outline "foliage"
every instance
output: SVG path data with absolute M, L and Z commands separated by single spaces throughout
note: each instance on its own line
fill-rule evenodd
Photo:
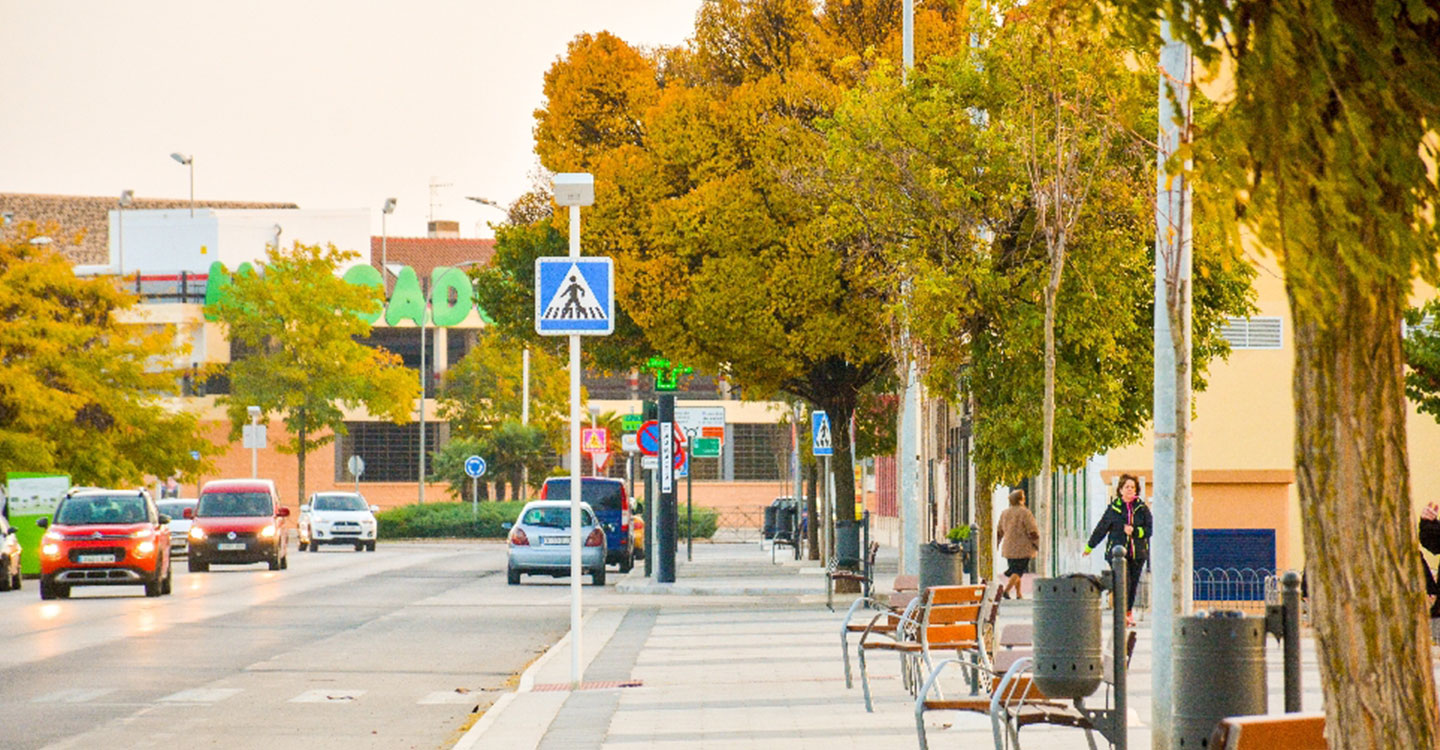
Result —
M 476 332 L 475 346 L 447 371 L 438 402 L 438 415 L 449 423 L 453 434 L 459 437 L 480 438 L 487 436 L 506 420 L 520 421 L 522 414 L 522 403 L 524 392 L 522 346 L 487 327 Z M 569 376 L 561 360 L 542 349 L 532 349 L 530 359 L 530 423 L 541 428 L 550 438 L 552 449 L 561 450 L 565 443 L 564 427 L 568 422 L 569 398 Z M 582 403 L 586 397 L 582 389 Z
M 694 538 L 701 539 L 712 539 L 718 528 L 719 518 L 719 511 L 713 508 L 696 506 L 692 509 L 693 517 Z M 681 507 L 678 514 L 677 539 L 682 541 L 691 535 L 689 531 L 691 527 L 685 509 Z
M 385 539 L 430 538 L 505 538 L 508 534 L 501 524 L 515 522 L 525 502 L 486 502 L 474 507 L 468 502 L 439 502 L 435 503 L 414 504 L 388 509 L 376 514 L 378 538 Z
M 499 499 L 503 499 L 504 489 L 507 484 L 512 488 L 512 495 L 518 494 L 523 470 L 528 469 L 532 484 L 537 484 L 552 467 L 554 455 L 543 429 L 535 425 L 523 425 L 517 420 L 506 420 L 480 438 L 454 438 L 434 457 L 432 478 L 448 483 L 452 495 L 461 501 L 471 497 L 471 480 L 464 470 L 464 460 L 472 455 L 480 455 L 486 462 L 486 475 L 481 479 L 486 483 L 497 483 Z M 479 495 L 488 500 L 488 489 L 482 484 Z
M 135 325 L 137 299 L 109 278 L 79 279 L 62 255 L 29 242 L 43 231 L 35 224 L 24 224 L 0 242 L 0 469 L 12 471 L 47 471 L 68 474 L 73 483 L 115 486 L 141 482 L 145 475 L 164 477 L 177 473 L 193 478 L 219 449 L 201 437 L 197 416 L 168 408 L 163 399 L 176 391 L 179 373 L 168 368 L 184 353 L 176 350 L 174 327 Z M 59 227 L 45 228 L 53 241 Z M 191 459 L 191 450 L 201 452 L 202 460 Z
M 206 309 L 227 328 L 230 343 L 252 353 L 230 363 L 231 394 L 219 398 L 232 421 L 231 438 L 237 437 L 248 420 L 247 406 L 258 405 L 264 415 L 280 414 L 291 436 L 276 447 L 297 456 L 299 468 L 298 497 L 305 497 L 305 456 L 345 433 L 345 409 L 364 407 L 370 414 L 400 424 L 410 421 L 419 393 L 418 379 L 393 352 L 361 345 L 355 339 L 369 335 L 371 327 L 358 313 L 374 313 L 382 303 L 379 290 L 343 281 L 335 272 L 357 254 L 296 243 L 291 250 L 269 247 L 263 274 L 239 274 L 233 278 L 230 294 Z
M 1440 298 L 1435 298 L 1417 308 L 1406 310 L 1405 319 L 1411 330 L 1403 343 L 1406 364 L 1409 369 L 1405 376 L 1405 391 L 1407 396 L 1416 403 L 1418 410 L 1440 421 L 1440 322 Z M 1431 319 L 1428 325 L 1424 324 L 1427 316 Z
M 946 534 L 945 538 L 954 542 L 960 542 L 968 539 L 972 532 L 972 527 L 968 525 L 952 527 Z

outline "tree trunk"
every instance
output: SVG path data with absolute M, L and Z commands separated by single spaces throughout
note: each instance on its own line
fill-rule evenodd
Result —
M 1036 518 L 1040 537 L 1036 572 L 1044 576 L 1054 554 L 1051 544 L 1051 517 L 1052 513 L 1051 480 L 1053 457 L 1054 425 L 1056 405 L 1055 390 L 1056 349 L 1055 332 L 1056 303 L 1065 261 L 1065 236 L 1062 231 L 1057 238 L 1051 240 L 1049 279 L 1044 294 L 1045 311 L 1044 322 L 1044 376 L 1042 461 L 1036 491 L 1034 514 Z
M 298 430 L 297 453 L 298 485 L 297 504 L 306 502 L 306 476 L 307 434 L 305 426 L 306 410 L 300 409 L 300 426 Z
M 1328 744 L 1333 750 L 1437 747 L 1437 706 L 1419 548 L 1410 510 L 1402 355 L 1400 342 L 1401 312 L 1409 287 L 1394 280 L 1358 279 L 1332 254 L 1291 250 L 1287 258 L 1287 283 L 1295 329 L 1296 470 L 1320 672 L 1324 689 Z M 1334 281 L 1333 286 L 1317 293 L 1304 279 Z
M 981 470 L 977 464 L 973 494 L 974 504 L 974 521 L 977 527 L 978 537 L 975 541 L 977 554 L 976 573 L 978 578 L 988 580 L 993 576 L 995 548 L 992 499 L 993 493 L 993 479 Z M 977 399 L 970 395 L 966 395 L 971 404 L 971 425 L 976 424 L 979 419 Z
M 810 560 L 816 561 L 821 560 L 819 534 L 819 516 L 817 504 L 818 461 L 805 467 L 805 478 L 806 482 L 805 495 L 806 511 L 810 520 L 807 530 L 807 540 Z

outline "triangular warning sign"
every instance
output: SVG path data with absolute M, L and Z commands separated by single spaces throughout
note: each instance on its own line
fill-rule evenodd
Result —
M 547 320 L 606 320 L 607 314 L 576 264 L 572 264 L 559 287 L 541 313 L 541 318 Z

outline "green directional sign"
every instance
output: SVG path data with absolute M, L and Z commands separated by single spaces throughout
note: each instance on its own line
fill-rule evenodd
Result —
M 621 417 L 622 432 L 638 432 L 643 422 L 642 415 L 628 414 Z
M 720 456 L 721 444 L 721 439 L 715 438 L 698 437 L 693 439 L 692 446 L 692 455 L 697 458 L 715 458 Z

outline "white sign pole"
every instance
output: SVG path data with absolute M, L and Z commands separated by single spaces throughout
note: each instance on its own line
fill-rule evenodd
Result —
M 581 415 L 580 404 L 580 357 L 581 347 L 579 334 L 570 334 L 569 339 L 570 412 L 570 466 L 571 470 L 570 493 L 571 502 L 570 567 L 571 589 L 570 643 L 571 653 L 571 687 L 578 687 L 582 675 L 581 664 L 582 645 L 581 624 L 582 573 L 581 568 L 581 469 L 580 446 Z M 580 205 L 569 205 L 569 258 L 580 258 Z

